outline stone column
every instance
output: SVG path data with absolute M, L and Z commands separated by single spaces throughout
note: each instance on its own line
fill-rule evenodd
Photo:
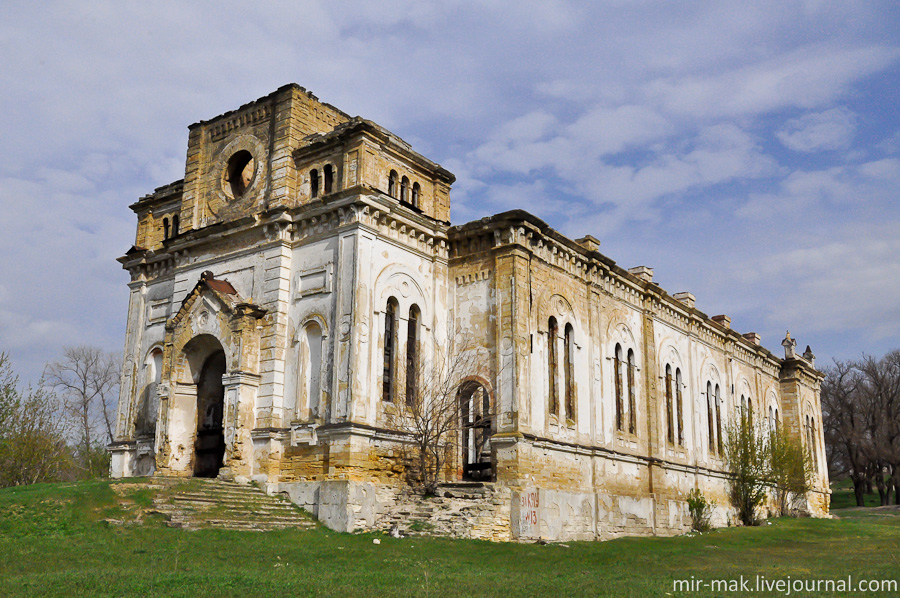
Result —
M 225 453 L 223 463 L 223 475 L 248 477 L 252 474 L 253 446 L 251 431 L 254 426 L 254 413 L 257 395 L 260 383 L 260 375 L 238 371 L 223 376 L 224 396 L 224 409 L 223 420 L 225 443 Z

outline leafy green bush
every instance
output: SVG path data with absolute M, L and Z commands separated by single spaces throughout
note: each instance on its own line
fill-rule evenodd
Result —
M 695 488 L 688 494 L 687 501 L 689 512 L 692 522 L 692 530 L 700 532 L 707 532 L 711 527 L 710 519 L 711 519 L 712 510 L 715 506 L 715 501 L 708 501 L 704 495 L 699 490 Z

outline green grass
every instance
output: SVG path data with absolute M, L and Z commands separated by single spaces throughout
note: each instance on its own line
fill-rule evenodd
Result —
M 845 479 L 838 481 L 832 483 L 831 510 L 838 510 L 857 506 L 852 484 L 851 480 Z M 869 494 L 864 494 L 864 507 L 874 507 L 880 505 L 880 499 L 877 491 Z
M 57 596 L 274 597 L 299 596 L 352 597 L 439 596 L 443 597 L 536 596 L 584 597 L 601 596 L 714 596 L 713 592 L 673 593 L 673 578 L 732 579 L 743 576 L 810 578 L 900 579 L 900 517 L 854 512 L 839 520 L 781 519 L 760 527 L 724 529 L 700 536 L 669 538 L 627 538 L 606 542 L 572 542 L 565 545 L 501 544 L 474 541 L 416 538 L 398 539 L 375 534 L 343 535 L 324 529 L 260 533 L 211 530 L 192 532 L 167 528 L 153 518 L 141 525 L 112 526 L 102 520 L 110 517 L 126 521 L 150 498 L 140 493 L 127 495 L 124 507 L 106 482 L 51 484 L 0 490 L 0 596 Z

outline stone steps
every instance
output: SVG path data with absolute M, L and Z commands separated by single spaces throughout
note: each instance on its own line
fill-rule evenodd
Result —
M 436 496 L 426 498 L 416 494 L 404 494 L 399 497 L 395 505 L 380 517 L 374 528 L 399 536 L 445 536 L 465 538 L 508 540 L 509 498 L 498 495 L 493 483 L 469 483 L 443 484 L 438 487 Z M 502 525 L 495 526 L 498 516 L 506 520 L 506 531 Z
M 315 527 L 315 522 L 292 504 L 281 498 L 269 496 L 257 488 L 225 481 L 192 479 L 187 481 L 161 483 L 169 489 L 169 494 L 164 494 L 154 499 L 154 509 L 165 517 L 169 526 L 192 530 L 210 528 L 255 531 L 264 531 L 289 528 L 304 529 Z

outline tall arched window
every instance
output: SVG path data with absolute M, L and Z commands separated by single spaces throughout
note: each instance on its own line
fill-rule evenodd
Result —
M 404 175 L 401 180 L 400 189 L 400 200 L 405 203 L 408 203 L 409 179 Z
M 768 418 L 767 422 L 768 426 L 768 430 L 771 432 L 775 430 L 774 421 L 774 416 L 773 407 L 769 405 L 768 414 Z
M 549 409 L 551 414 L 559 415 L 558 363 L 557 347 L 558 327 L 555 317 L 550 317 L 548 323 L 548 368 L 549 390 Z
M 628 407 L 629 421 L 629 433 L 634 434 L 636 431 L 636 401 L 635 372 L 636 368 L 634 351 L 629 348 L 628 355 L 627 371 L 628 389 L 628 397 L 629 403 Z
M 621 346 L 616 343 L 614 354 L 615 390 L 615 398 L 616 428 L 619 432 L 624 430 L 623 382 L 622 377 L 623 358 Z
M 571 324 L 567 323 L 565 327 L 564 336 L 564 368 L 565 400 L 566 418 L 574 421 L 576 410 L 574 371 L 574 330 Z
M 411 205 L 416 208 L 419 208 L 420 186 L 417 182 L 413 184 L 412 188 Z
M 714 425 L 714 413 L 715 411 L 713 405 L 714 399 L 713 390 L 711 382 L 707 382 L 707 392 L 706 392 L 708 407 L 708 426 L 709 448 L 710 454 L 715 454 L 716 452 L 715 426 Z
M 676 368 L 675 386 L 677 417 L 676 415 L 677 425 L 677 441 L 679 446 L 684 446 L 683 420 L 684 418 L 682 392 L 682 377 L 680 368 Z
M 322 330 L 318 323 L 312 321 L 305 326 L 301 341 L 301 376 L 300 381 L 301 401 L 305 401 L 311 418 L 316 418 L 325 415 L 321 399 L 321 381 L 322 349 L 323 339 Z
M 673 383 L 672 370 L 670 365 L 666 365 L 665 372 L 665 389 L 667 421 L 667 438 L 669 443 L 674 444 L 675 442 L 675 430 L 673 412 Z
M 722 434 L 722 427 L 720 403 L 720 388 L 718 384 L 715 387 L 714 401 L 716 414 L 716 432 L 718 452 L 721 456 L 724 451 L 724 444 Z
M 775 412 L 775 418 L 774 422 L 776 434 L 779 430 L 780 426 L 778 410 L 776 407 Z
M 746 403 L 746 399 L 744 395 L 740 395 L 740 415 L 742 423 L 746 423 L 746 419 L 748 415 Z
M 805 419 L 806 423 L 806 432 L 809 456 L 812 463 L 813 471 L 818 471 L 817 462 L 817 453 L 816 448 L 814 419 L 807 415 Z
M 810 442 L 811 450 L 812 468 L 814 473 L 817 474 L 819 469 L 818 463 L 816 425 L 814 417 L 810 419 Z
M 167 240 L 169 237 L 169 221 L 167 217 L 163 217 L 163 240 Z
M 485 388 L 476 382 L 468 381 L 461 385 L 458 394 L 462 427 L 461 441 L 463 473 L 463 480 L 493 480 L 494 472 L 491 460 L 491 451 L 490 440 L 492 429 L 492 412 L 489 393 Z
M 324 179 L 324 194 L 330 194 L 333 190 L 333 186 L 334 172 L 332 164 L 326 164 L 323 169 Z
M 389 174 L 388 187 L 388 195 L 392 197 L 396 197 L 397 193 L 398 181 L 398 176 L 397 171 L 391 170 Z
M 382 397 L 384 401 L 393 401 L 395 365 L 397 314 L 397 302 L 393 297 L 388 300 L 385 312 L 384 339 L 383 362 L 383 395 Z
M 175 214 L 172 218 L 172 226 L 171 237 L 177 237 L 179 233 L 180 219 L 179 215 Z
M 319 173 L 317 169 L 313 169 L 310 173 L 310 194 L 311 198 L 317 198 L 319 193 Z
M 416 397 L 418 378 L 419 374 L 418 361 L 418 327 L 420 312 L 419 308 L 415 304 L 410 308 L 408 321 L 406 355 L 406 404 L 412 405 Z
M 748 395 L 747 402 L 747 411 L 748 425 L 752 426 L 753 422 L 753 407 L 752 400 Z

